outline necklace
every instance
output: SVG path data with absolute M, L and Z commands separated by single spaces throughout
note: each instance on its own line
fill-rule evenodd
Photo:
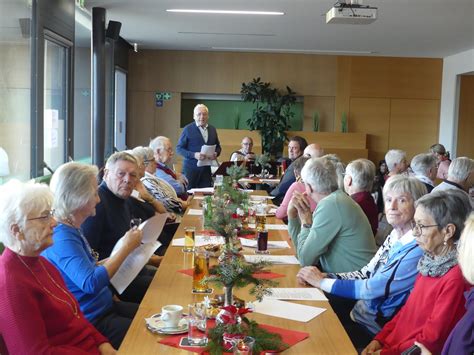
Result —
M 62 223 L 64 224 L 64 222 L 65 222 L 76 230 L 79 234 L 86 246 L 90 254 L 95 260 L 96 264 L 99 260 L 99 253 L 93 249 L 90 245 L 88 241 L 84 235 L 82 231 L 78 226 L 77 228 L 69 217 L 66 217 Z
M 48 277 L 58 289 L 62 291 L 69 299 L 72 303 L 59 297 L 54 294 L 44 286 L 36 275 L 31 269 L 26 262 L 22 259 L 20 255 L 16 254 L 19 259 L 23 265 L 27 268 L 36 280 L 37 282 L 42 288 L 46 293 L 58 301 L 69 306 L 71 309 L 74 316 L 79 319 L 80 317 L 77 305 L 74 299 L 68 291 L 67 291 L 57 283 L 49 273 L 42 262 L 40 258 L 38 258 L 39 262 L 44 270 Z

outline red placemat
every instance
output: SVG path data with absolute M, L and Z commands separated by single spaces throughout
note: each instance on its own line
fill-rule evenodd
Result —
M 260 324 L 260 326 L 268 331 L 273 333 L 280 334 L 283 342 L 287 344 L 290 347 L 305 339 L 309 337 L 309 333 L 291 330 L 289 330 L 264 324 Z M 162 339 L 158 341 L 159 343 L 170 346 L 198 353 L 204 353 L 205 349 L 198 347 L 180 347 L 179 343 L 182 337 L 187 335 L 174 335 Z M 214 327 L 216 321 L 210 320 L 208 323 L 208 328 Z
M 255 273 L 252 275 L 256 278 L 263 279 L 272 279 L 277 278 L 284 277 L 287 275 L 276 273 L 274 273 L 270 271 L 262 271 L 264 272 Z M 192 268 L 190 269 L 186 269 L 178 270 L 178 272 L 189 276 L 193 276 L 193 270 Z

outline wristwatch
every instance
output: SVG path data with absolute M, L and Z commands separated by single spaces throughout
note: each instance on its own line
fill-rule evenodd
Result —
M 304 228 L 310 229 L 312 226 L 312 224 L 305 223 L 301 226 Z

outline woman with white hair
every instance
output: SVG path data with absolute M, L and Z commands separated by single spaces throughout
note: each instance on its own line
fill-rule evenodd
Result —
M 386 153 L 385 158 L 386 164 L 389 171 L 388 175 L 386 175 L 386 180 L 391 177 L 398 174 L 402 174 L 409 175 L 408 168 L 409 165 L 407 159 L 406 152 L 399 149 L 391 149 Z
M 288 221 L 289 233 L 293 241 L 300 264 L 306 266 L 320 264 L 323 270 L 327 272 L 344 272 L 358 269 L 365 265 L 373 256 L 376 249 L 372 231 L 369 223 L 365 215 L 358 205 L 343 191 L 338 188 L 336 169 L 332 162 L 323 157 L 310 159 L 303 167 L 301 174 L 306 190 L 304 194 L 295 192 L 288 208 Z M 312 198 L 317 205 L 316 210 L 312 214 L 310 200 Z
M 436 179 L 437 169 L 437 162 L 436 158 L 433 154 L 429 153 L 422 153 L 417 155 L 412 158 L 410 166 L 416 178 L 422 182 L 426 186 L 428 193 L 432 191 L 434 187 L 434 180 Z
M 26 183 L 13 180 L 0 187 L 0 240 L 6 248 L 0 258 L 0 333 L 10 354 L 114 354 L 115 352 L 108 340 L 93 327 L 84 316 L 77 301 L 67 288 L 60 274 L 49 261 L 40 256 L 41 252 L 53 244 L 53 229 L 56 225 L 52 209 L 53 195 L 46 185 Z
M 53 239 L 54 245 L 42 253 L 61 273 L 68 288 L 78 301 L 85 316 L 104 336 L 108 337 L 113 346 L 118 349 L 138 308 L 137 303 L 114 301 L 110 287 L 110 280 L 115 274 L 126 258 L 141 242 L 142 233 L 135 228 L 128 231 L 124 236 L 122 245 L 115 254 L 104 260 L 98 261 L 99 255 L 90 246 L 81 229 L 82 223 L 90 216 L 95 215 L 95 209 L 100 200 L 98 193 L 98 186 L 96 178 L 98 170 L 95 166 L 72 162 L 61 165 L 52 176 L 50 186 L 55 196 L 53 205 L 59 223 L 54 229 Z

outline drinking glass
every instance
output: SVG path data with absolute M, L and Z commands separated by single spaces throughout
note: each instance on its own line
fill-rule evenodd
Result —
M 195 227 L 186 227 L 184 228 L 185 232 L 184 245 L 183 251 L 186 252 L 192 252 L 194 251 L 195 237 Z
M 253 337 L 247 336 L 243 339 L 238 341 L 234 347 L 233 348 L 233 354 L 236 355 L 252 355 L 253 353 L 253 348 L 255 343 L 255 339 Z
M 263 204 L 263 203 L 256 206 L 256 230 L 259 231 L 265 230 L 266 220 L 266 204 Z
M 268 231 L 266 230 L 262 230 L 258 232 L 257 237 L 257 248 L 256 253 L 259 253 L 264 254 L 268 253 Z
M 188 325 L 188 341 L 190 345 L 195 346 L 204 346 L 208 343 L 207 332 L 207 327 L 206 308 L 204 303 L 189 304 Z
M 206 250 L 199 248 L 195 248 L 194 258 L 193 279 L 193 290 L 192 288 L 193 293 L 209 293 L 210 291 L 208 287 L 207 283 L 203 283 L 201 282 L 205 277 L 209 275 L 209 256 Z

